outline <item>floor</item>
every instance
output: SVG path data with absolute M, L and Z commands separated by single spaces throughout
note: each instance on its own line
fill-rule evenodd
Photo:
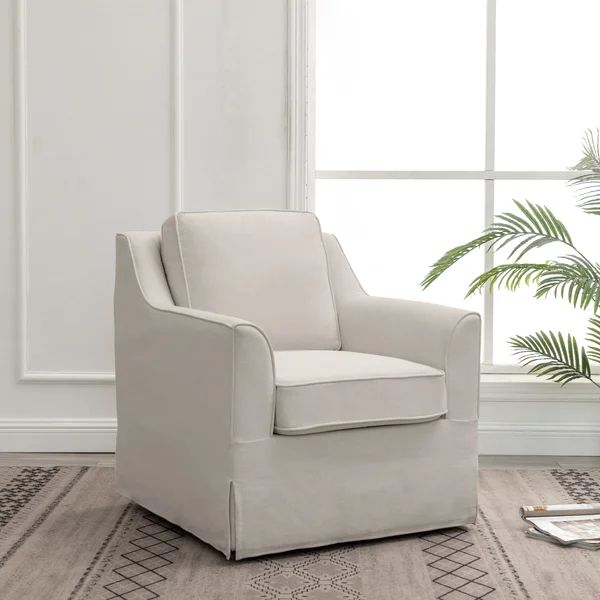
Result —
M 486 455 L 480 457 L 480 467 L 486 469 L 524 469 L 571 468 L 600 468 L 600 457 L 554 456 L 496 456 Z M 73 465 L 111 467 L 115 465 L 115 456 L 111 453 L 96 454 L 92 453 L 0 453 L 0 466 L 32 466 L 55 465 Z

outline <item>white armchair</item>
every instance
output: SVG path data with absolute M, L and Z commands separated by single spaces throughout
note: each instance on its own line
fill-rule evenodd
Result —
M 195 534 L 229 557 L 242 558 L 292 549 L 414 532 L 473 523 L 476 516 L 477 433 L 480 321 L 478 314 L 431 304 L 371 297 L 362 290 L 335 237 L 322 233 L 314 214 L 283 211 L 243 211 L 222 213 L 181 213 L 165 221 L 162 231 L 118 234 L 115 302 L 117 398 L 118 417 L 117 486 L 121 493 Z

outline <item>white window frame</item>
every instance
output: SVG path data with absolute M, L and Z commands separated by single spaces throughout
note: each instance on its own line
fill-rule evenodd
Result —
M 316 37 L 315 0 L 289 0 L 288 99 L 289 127 L 288 152 L 289 158 L 288 209 L 315 211 L 315 180 L 321 179 L 448 180 L 476 180 L 484 182 L 484 227 L 491 225 L 495 213 L 494 182 L 498 180 L 540 180 L 566 181 L 583 172 L 569 170 L 557 171 L 496 171 L 495 166 L 496 75 L 496 0 L 486 0 L 486 80 L 485 103 L 485 169 L 477 171 L 439 171 L 415 170 L 403 171 L 315 170 L 315 143 L 315 80 L 314 73 Z M 542 382 L 517 365 L 493 365 L 493 338 L 494 294 L 484 293 L 483 332 L 483 359 L 482 366 L 483 380 L 492 383 L 512 382 L 521 383 Z M 494 252 L 485 252 L 484 269 L 493 267 Z M 593 373 L 600 373 L 600 368 L 594 368 Z

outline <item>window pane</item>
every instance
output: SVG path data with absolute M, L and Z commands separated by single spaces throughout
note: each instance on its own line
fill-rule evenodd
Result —
M 508 344 L 508 338 L 516 334 L 526 335 L 542 329 L 558 330 L 575 334 L 580 343 L 584 343 L 586 324 L 589 312 L 573 308 L 565 301 L 551 297 L 537 300 L 533 297 L 534 287 L 514 293 L 501 291 L 495 294 L 494 309 L 494 364 L 516 364 L 515 359 Z M 577 248 L 595 263 L 600 257 L 598 242 L 598 229 L 600 222 L 597 216 L 587 215 L 576 207 L 573 191 L 567 187 L 566 182 L 554 181 L 497 181 L 496 186 L 496 213 L 507 211 L 515 212 L 515 208 L 512 198 L 519 200 L 529 200 L 549 207 L 554 213 L 567 227 Z M 574 253 L 567 245 L 552 244 L 530 254 L 526 261 L 542 261 Z M 495 257 L 496 265 L 505 262 L 506 254 L 500 254 Z
M 577 162 L 580 151 L 580 140 L 584 129 L 600 126 L 600 78 L 597 74 L 596 58 L 600 2 L 592 0 L 503 0 L 497 4 L 497 48 L 496 167 L 500 170 L 563 170 Z
M 318 0 L 316 44 L 316 168 L 322 170 L 479 170 L 484 166 L 485 80 L 485 0 L 422 0 L 418 2 L 400 2 L 393 0 Z
M 464 294 L 468 284 L 483 268 L 483 253 L 474 253 L 458 264 L 427 291 L 422 291 L 419 285 L 433 263 L 447 250 L 476 236 L 483 227 L 483 182 L 469 181 L 336 180 L 317 180 L 316 209 L 324 231 L 336 234 L 364 288 L 373 295 L 428 301 L 467 308 L 482 312 L 483 304 L 481 295 L 465 300 Z

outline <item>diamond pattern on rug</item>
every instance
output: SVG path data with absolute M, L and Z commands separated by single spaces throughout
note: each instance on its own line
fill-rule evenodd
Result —
M 3 488 L 0 491 L 0 527 L 7 525 L 10 520 L 37 495 L 60 470 L 60 467 L 27 467 L 21 469 L 18 474 Z
M 554 469 L 550 472 L 576 503 L 585 503 L 600 502 L 600 484 L 586 471 L 574 469 Z
M 432 532 L 419 537 L 423 543 L 423 552 L 427 556 L 425 561 L 434 587 L 435 599 L 440 600 L 481 600 L 495 591 L 485 566 L 472 540 L 471 532 L 460 527 Z
M 129 541 L 127 551 L 121 554 L 121 560 L 118 566 L 112 570 L 114 580 L 102 586 L 107 594 L 101 597 L 105 600 L 123 599 L 128 600 L 153 600 L 161 596 L 153 587 L 167 579 L 161 571 L 173 563 L 174 553 L 178 551 L 180 547 L 172 543 L 186 536 L 184 531 L 161 518 L 149 512 L 145 512 L 142 516 L 142 525 L 135 529 L 142 535 Z
M 251 578 L 247 585 L 253 591 L 258 593 L 258 598 L 269 600 L 361 600 L 363 597 L 360 590 L 356 588 L 358 571 L 355 554 L 357 549 L 352 545 L 345 545 L 326 550 L 317 550 L 297 555 L 286 555 L 276 558 L 265 558 L 258 561 L 264 568 L 262 572 Z

